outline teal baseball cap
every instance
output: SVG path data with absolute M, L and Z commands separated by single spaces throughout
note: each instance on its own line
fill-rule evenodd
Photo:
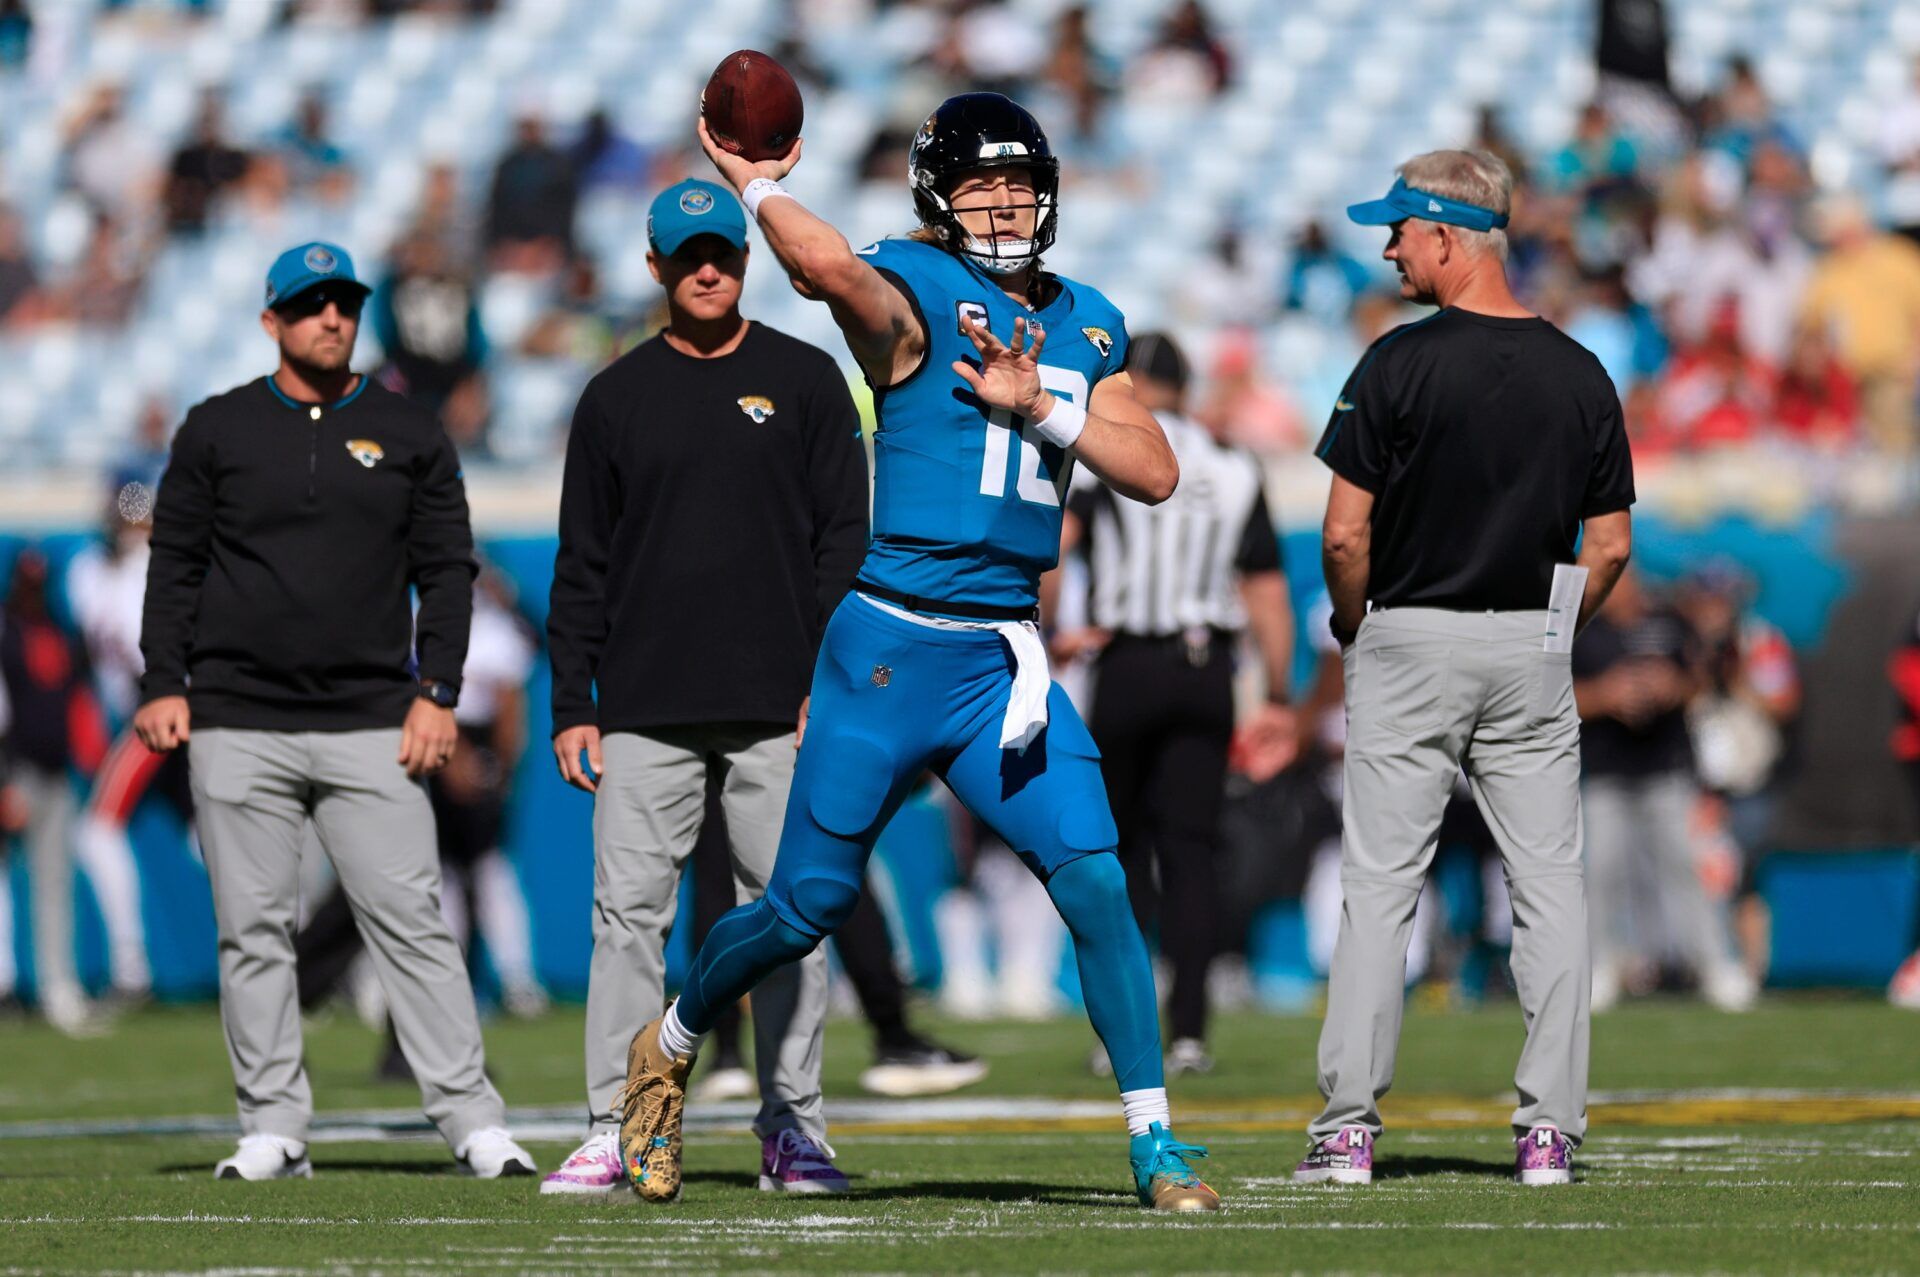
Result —
M 1396 179 L 1386 196 L 1381 199 L 1351 205 L 1346 209 L 1349 219 L 1360 225 L 1388 225 L 1411 218 L 1446 223 L 1477 231 L 1489 231 L 1506 227 L 1509 221 L 1507 214 L 1412 187 L 1402 177 Z
M 305 290 L 324 283 L 345 284 L 365 294 L 372 290 L 357 279 L 351 257 L 344 248 L 329 243 L 314 241 L 288 249 L 276 258 L 267 275 L 265 290 L 265 305 L 269 308 L 283 306 Z
M 648 235 L 651 246 L 660 253 L 670 255 L 689 239 L 699 234 L 716 234 L 738 248 L 746 245 L 746 227 L 744 211 L 731 192 L 715 183 L 688 178 L 661 192 L 651 203 L 648 216 Z

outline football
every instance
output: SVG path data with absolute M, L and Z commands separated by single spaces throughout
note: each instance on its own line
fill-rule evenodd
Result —
M 754 162 L 784 157 L 800 132 L 803 119 L 803 105 L 799 89 L 791 74 L 772 57 L 756 50 L 739 50 L 727 56 L 716 68 L 701 94 L 701 113 L 717 146 Z

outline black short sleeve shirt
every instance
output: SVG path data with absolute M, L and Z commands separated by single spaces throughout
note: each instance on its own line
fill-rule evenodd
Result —
M 1591 353 L 1544 320 L 1500 318 L 1449 308 L 1383 335 L 1362 358 L 1337 400 L 1316 454 L 1337 474 L 1374 495 L 1369 597 L 1376 606 L 1417 606 L 1464 610 L 1538 610 L 1546 607 L 1554 565 L 1573 562 L 1581 520 L 1627 509 L 1635 500 L 1630 454 L 1617 392 Z

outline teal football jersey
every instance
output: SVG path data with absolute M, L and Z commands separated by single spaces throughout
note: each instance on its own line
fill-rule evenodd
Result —
M 1094 384 L 1124 369 L 1128 345 L 1122 315 L 1099 291 L 1063 278 L 1050 305 L 1032 312 L 1007 296 L 990 277 L 936 246 L 892 238 L 858 251 L 910 297 L 929 335 L 924 362 L 899 385 L 876 391 L 875 482 L 871 545 L 860 575 L 875 584 L 924 598 L 1010 608 L 1034 606 L 1040 575 L 1057 562 L 1063 506 L 1074 459 L 1040 437 L 1026 420 L 982 404 L 951 366 L 958 361 L 978 362 L 978 352 L 960 328 L 962 314 L 985 326 L 1004 343 L 1011 340 L 1015 317 L 1025 317 L 1047 333 L 1040 374 L 1048 390 L 1085 408 Z

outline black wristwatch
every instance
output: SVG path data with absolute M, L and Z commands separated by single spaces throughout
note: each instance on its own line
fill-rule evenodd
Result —
M 457 706 L 459 697 L 457 688 L 433 679 L 424 679 L 420 681 L 418 695 L 437 707 L 444 709 L 451 710 Z

